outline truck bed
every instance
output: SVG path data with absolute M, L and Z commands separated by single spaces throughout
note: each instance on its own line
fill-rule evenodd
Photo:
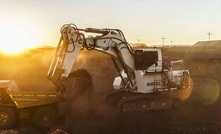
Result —
M 9 96 L 18 109 L 24 108 L 37 106 L 49 104 L 61 102 L 62 100 L 63 99 L 59 99 L 56 95 L 56 91 L 54 90 L 38 90 L 40 91 L 32 90 L 20 90 L 14 81 L 10 80 L 1 80 L 0 83 L 0 87 L 1 89 L 4 88 L 6 92 Z
M 28 91 L 30 92 L 24 91 L 20 91 L 14 92 L 9 90 L 11 89 L 6 89 L 6 91 L 10 97 L 13 102 L 15 103 L 16 107 L 20 109 L 21 108 L 31 107 L 36 106 L 44 105 L 54 103 L 61 102 L 62 100 L 57 97 L 55 93 L 43 92 L 45 93 L 39 92 L 34 92 Z

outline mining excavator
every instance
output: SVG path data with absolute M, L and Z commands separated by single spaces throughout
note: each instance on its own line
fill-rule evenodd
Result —
M 120 112 L 135 111 L 143 111 L 163 109 L 174 107 L 178 107 L 181 101 L 176 95 L 171 95 L 170 92 L 176 90 L 184 90 L 190 88 L 190 76 L 189 72 L 185 67 L 178 68 L 176 67 L 182 65 L 183 61 L 171 61 L 170 64 L 165 67 L 165 63 L 163 61 L 161 49 L 155 48 L 133 49 L 127 41 L 122 31 L 118 29 L 106 29 L 88 28 L 82 29 L 73 24 L 66 24 L 60 29 L 61 36 L 50 66 L 48 72 L 47 77 L 55 86 L 56 91 L 47 93 L 43 92 L 29 92 L 20 90 L 16 83 L 12 80 L 0 80 L 0 129 L 5 129 L 13 127 L 17 119 L 24 119 L 29 121 L 33 121 L 36 126 L 42 129 L 50 128 L 58 119 L 59 113 L 57 105 L 66 100 L 75 100 L 84 93 L 91 84 L 91 74 L 84 69 L 76 70 L 75 72 L 73 68 L 78 55 L 82 49 L 87 49 L 88 51 L 97 50 L 110 56 L 117 71 L 119 76 L 114 79 L 113 84 L 113 90 L 110 90 L 104 93 L 104 101 L 106 105 L 111 107 Z M 83 81 L 76 79 L 72 80 L 75 77 L 83 79 Z M 70 94 L 73 90 L 74 94 Z
M 48 79 L 53 82 L 56 88 L 59 97 L 64 98 L 68 95 L 65 92 L 66 88 L 64 82 L 69 77 L 70 77 L 73 71 L 73 67 L 79 53 L 82 49 L 86 49 L 90 51 L 97 50 L 110 56 L 119 75 L 119 76 L 114 79 L 113 84 L 114 90 L 111 90 L 105 94 L 105 103 L 123 112 L 130 111 L 142 111 L 160 109 L 165 109 L 173 107 L 178 107 L 180 102 L 181 102 L 177 96 L 170 95 L 170 91 L 175 90 L 184 90 L 190 87 L 190 76 L 189 72 L 185 67 L 174 69 L 174 64 L 182 65 L 183 61 L 171 61 L 170 64 L 165 67 L 165 63 L 163 61 L 161 49 L 155 48 L 133 49 L 127 41 L 122 31 L 118 29 L 107 29 L 87 28 L 83 29 L 79 28 L 74 24 L 66 24 L 61 29 L 61 37 L 47 75 Z

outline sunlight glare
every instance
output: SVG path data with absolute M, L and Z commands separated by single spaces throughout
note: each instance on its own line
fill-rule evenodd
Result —
M 22 21 L 1 21 L 0 24 L 0 51 L 11 54 L 17 53 L 25 50 L 25 49 L 34 47 L 38 45 L 37 42 L 37 38 L 35 38 L 38 33 L 37 29 L 33 26 L 32 27 L 29 23 Z
M 214 79 L 205 79 L 201 84 L 199 87 L 198 92 L 199 98 L 202 104 L 206 105 L 210 105 L 215 103 L 218 99 L 220 94 L 220 86 L 218 81 Z

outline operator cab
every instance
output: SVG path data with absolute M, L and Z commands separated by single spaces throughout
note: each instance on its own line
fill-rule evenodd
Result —
M 159 49 L 143 49 L 141 50 L 135 50 L 135 69 L 138 70 L 142 70 L 146 72 L 161 72 L 162 70 L 162 57 L 161 50 Z
M 137 90 L 138 92 L 147 93 L 154 92 L 159 88 L 163 88 L 164 86 L 164 84 L 162 82 L 162 70 L 163 72 L 162 63 L 162 54 L 160 49 L 149 48 L 147 49 L 139 49 L 135 50 L 135 74 L 138 90 Z

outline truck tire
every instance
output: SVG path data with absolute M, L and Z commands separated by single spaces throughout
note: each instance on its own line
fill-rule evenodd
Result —
M 12 128 L 16 121 L 16 115 L 14 110 L 12 109 L 14 108 L 8 107 L 0 107 L 0 129 L 8 129 Z
M 47 129 L 54 125 L 58 120 L 59 115 L 57 110 L 55 108 L 51 107 L 42 107 L 38 109 L 37 110 L 35 114 L 34 113 L 33 121 L 36 127 L 42 129 Z

